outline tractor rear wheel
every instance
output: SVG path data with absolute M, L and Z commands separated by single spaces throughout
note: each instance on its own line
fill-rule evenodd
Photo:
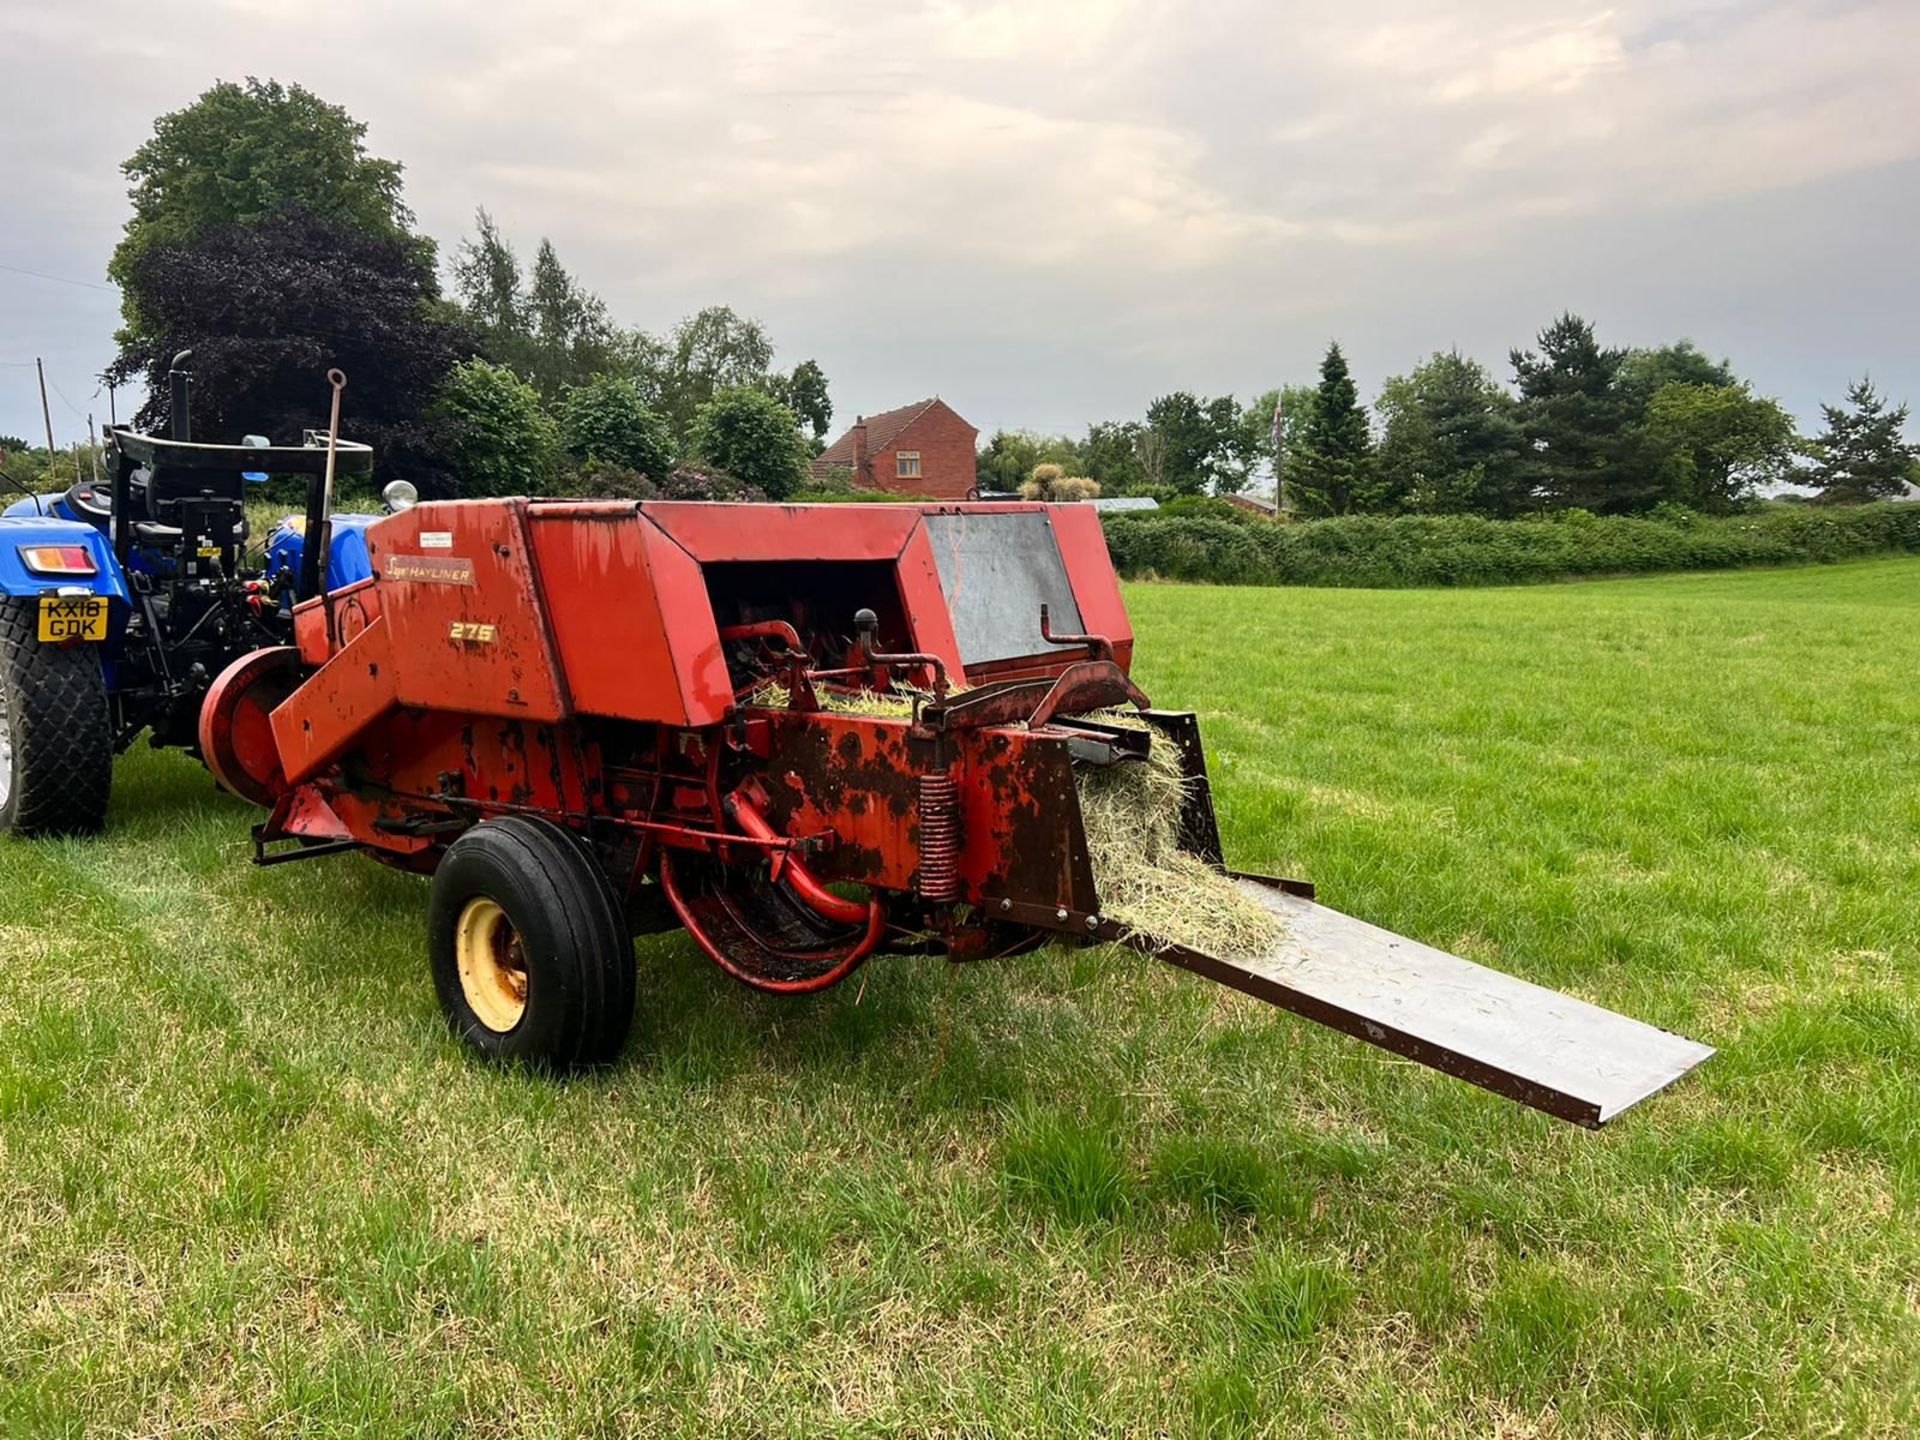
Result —
M 550 823 L 523 816 L 482 822 L 453 841 L 433 876 L 429 907 L 429 956 L 437 995 L 453 1032 L 486 1058 L 566 1070 L 601 1064 L 616 1058 L 630 1029 L 634 997 L 634 953 L 609 883 L 586 845 Z
M 38 637 L 38 605 L 35 596 L 0 599 L 0 830 L 25 837 L 98 833 L 105 824 L 114 755 L 109 709 L 101 660 L 95 646 L 42 644 Z

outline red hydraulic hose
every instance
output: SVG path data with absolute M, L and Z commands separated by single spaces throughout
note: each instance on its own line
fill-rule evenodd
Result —
M 870 910 L 878 908 L 875 902 L 850 901 L 829 891 L 790 850 L 776 855 L 773 862 L 774 877 L 787 882 L 801 901 L 827 919 L 846 925 L 869 924 Z M 727 797 L 723 808 L 745 834 L 759 841 L 773 841 L 783 839 L 745 794 L 737 790 Z
M 753 988 L 770 993 L 791 994 L 813 993 L 831 987 L 846 978 L 877 946 L 884 933 L 884 910 L 877 901 L 869 904 L 865 914 L 866 930 L 850 949 L 829 969 L 818 975 L 794 980 L 778 980 L 753 973 L 737 964 L 710 935 L 681 893 L 674 874 L 670 854 L 663 852 L 660 861 L 660 880 L 668 900 L 689 934 L 706 954 L 730 976 Z

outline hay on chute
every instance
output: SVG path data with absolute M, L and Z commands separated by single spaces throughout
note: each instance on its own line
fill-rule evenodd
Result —
M 1101 766 L 1076 765 L 1075 778 L 1090 862 L 1103 913 L 1136 934 L 1223 957 L 1264 952 L 1279 939 L 1279 923 L 1271 913 L 1241 892 L 1230 878 L 1179 846 L 1179 823 L 1188 785 L 1176 746 L 1155 730 L 1147 759 Z M 1136 716 L 1123 711 L 1087 717 L 1132 728 L 1151 729 Z

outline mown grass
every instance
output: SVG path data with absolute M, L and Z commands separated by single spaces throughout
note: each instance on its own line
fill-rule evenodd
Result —
M 1132 588 L 1144 685 L 1204 712 L 1229 854 L 1242 865 L 1311 873 L 1330 904 L 1720 1044 L 1718 1059 L 1605 1134 L 1577 1132 L 1130 954 L 1054 952 L 968 969 L 899 959 L 817 1000 L 772 1002 L 729 985 L 679 939 L 641 945 L 641 1011 L 627 1060 L 607 1075 L 565 1084 L 478 1068 L 443 1033 L 421 962 L 422 883 L 352 859 L 256 872 L 245 864 L 248 815 L 177 755 L 125 759 L 108 839 L 0 849 L 0 1434 L 944 1434 L 1903 1435 L 1920 1425 L 1920 783 L 1914 772 L 1920 561 L 1800 571 L 1459 593 Z

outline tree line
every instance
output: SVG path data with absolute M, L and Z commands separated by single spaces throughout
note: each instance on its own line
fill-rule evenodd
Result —
M 1865 378 L 1849 386 L 1844 404 L 1823 406 L 1824 429 L 1813 438 L 1801 438 L 1785 409 L 1687 340 L 1652 348 L 1605 348 L 1584 318 L 1569 312 L 1542 329 L 1532 348 L 1511 351 L 1512 386 L 1453 349 L 1385 382 L 1368 413 L 1338 342 L 1328 346 L 1317 383 L 1273 389 L 1246 403 L 1179 392 L 1154 400 L 1142 421 L 1093 423 L 1081 439 L 1001 430 L 982 448 L 978 479 L 983 489 L 1016 489 L 1037 465 L 1090 478 L 1104 494 L 1149 494 L 1165 501 L 1266 489 L 1297 517 L 1454 513 L 1505 519 L 1562 509 L 1632 516 L 1670 505 L 1706 514 L 1731 513 L 1785 484 L 1812 486 L 1826 502 L 1860 502 L 1899 495 L 1920 478 L 1920 448 L 1904 440 L 1908 406 L 1892 406 Z
M 324 370 L 337 365 L 349 374 L 347 430 L 375 447 L 384 469 L 414 478 L 429 493 L 478 495 L 537 491 L 720 498 L 786 495 L 801 486 L 833 414 L 825 374 L 813 359 L 779 370 L 772 341 L 757 322 L 721 305 L 701 310 L 660 335 L 620 326 L 542 238 L 528 267 L 484 208 L 453 255 L 445 288 L 434 241 L 416 231 L 402 191 L 402 165 L 366 152 L 364 123 L 299 86 L 252 79 L 216 84 L 183 109 L 163 116 L 125 165 L 134 210 L 108 269 L 122 290 L 124 322 L 107 382 L 145 381 L 148 397 L 134 423 L 151 428 L 169 423 L 167 372 L 176 351 L 192 350 L 194 432 L 212 440 L 265 432 L 284 442 L 326 424 Z

